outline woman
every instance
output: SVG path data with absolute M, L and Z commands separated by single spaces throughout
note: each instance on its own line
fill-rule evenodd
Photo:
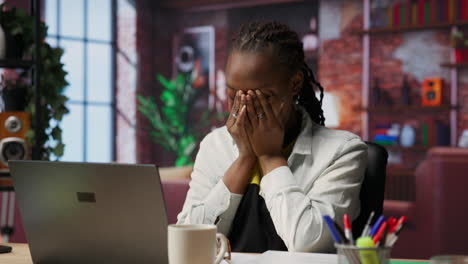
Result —
M 346 212 L 354 220 L 360 212 L 359 193 L 367 158 L 367 147 L 359 137 L 349 132 L 324 128 L 324 118 L 322 108 L 323 89 L 305 63 L 302 45 L 297 34 L 284 25 L 276 22 L 264 23 L 253 23 L 243 26 L 233 41 L 226 67 L 226 84 L 228 88 L 230 115 L 225 126 L 212 132 L 202 141 L 195 163 L 189 190 L 182 212 L 178 215 L 178 223 L 197 223 L 216 224 L 219 231 L 229 236 L 234 252 L 263 252 L 267 250 L 282 250 L 312 252 L 333 252 L 333 240 L 323 221 L 323 215 L 329 215 L 338 221 Z M 315 96 L 314 87 L 320 90 L 320 101 Z

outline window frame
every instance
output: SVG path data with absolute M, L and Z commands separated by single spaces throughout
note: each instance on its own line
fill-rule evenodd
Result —
M 56 30 L 56 34 L 47 34 L 47 39 L 52 39 L 56 42 L 56 46 L 60 48 L 61 40 L 74 41 L 83 43 L 83 52 L 84 56 L 83 61 L 83 86 L 81 87 L 83 95 L 83 100 L 71 100 L 67 101 L 66 105 L 75 105 L 82 106 L 83 116 L 82 133 L 83 131 L 83 143 L 82 162 L 88 162 L 88 148 L 87 144 L 88 138 L 88 115 L 87 110 L 89 106 L 108 106 L 111 113 L 110 120 L 111 124 L 110 133 L 110 161 L 116 161 L 116 131 L 117 127 L 116 112 L 116 92 L 117 56 L 117 0 L 110 0 L 111 7 L 110 22 L 110 28 L 111 32 L 109 41 L 90 38 L 88 36 L 89 32 L 88 27 L 88 0 L 83 0 L 83 38 L 63 35 L 61 32 L 61 0 L 46 0 L 45 4 L 50 1 L 55 1 L 56 5 L 55 16 Z M 108 44 L 111 50 L 110 63 L 110 103 L 90 101 L 88 94 L 88 69 L 89 65 L 88 61 L 89 53 L 88 43 L 103 44 Z M 45 16 L 47 15 L 45 11 Z

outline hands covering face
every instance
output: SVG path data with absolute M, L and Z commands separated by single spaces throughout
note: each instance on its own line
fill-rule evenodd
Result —
M 281 155 L 281 150 L 284 137 L 284 118 L 282 118 L 284 103 L 274 96 L 268 97 L 259 90 L 243 92 L 239 90 L 236 94 L 229 118 L 226 125 L 237 144 L 239 149 L 240 155 L 246 155 L 256 157 Z

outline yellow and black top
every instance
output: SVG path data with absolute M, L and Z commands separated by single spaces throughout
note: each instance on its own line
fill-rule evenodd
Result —
M 262 253 L 268 250 L 273 250 L 286 251 L 288 250 L 282 239 L 277 234 L 275 227 L 265 203 L 263 197 L 259 195 L 260 187 L 260 183 L 263 173 L 258 161 L 253 171 L 252 179 L 250 183 L 247 187 L 239 206 L 232 224 L 232 228 L 229 237 L 232 249 L 232 251 L 239 252 L 243 252 Z M 282 152 L 285 157 L 289 157 L 294 146 L 295 140 L 290 145 L 285 148 Z

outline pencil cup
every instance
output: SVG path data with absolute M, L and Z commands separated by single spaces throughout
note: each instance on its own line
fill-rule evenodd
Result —
M 338 244 L 334 244 L 337 250 L 338 260 L 338 264 L 388 264 L 390 259 L 391 247 L 373 247 L 365 248 L 359 247 L 352 245 Z

